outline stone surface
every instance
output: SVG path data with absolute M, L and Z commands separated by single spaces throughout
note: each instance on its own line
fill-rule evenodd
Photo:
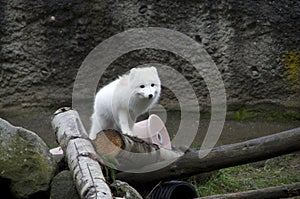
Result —
M 51 185 L 50 198 L 53 199 L 78 199 L 80 198 L 77 192 L 75 185 L 73 181 L 72 174 L 69 170 L 64 170 L 55 176 L 52 181 Z
M 15 127 L 6 121 L 1 119 L 0 120 L 0 178 L 7 179 L 11 182 L 10 186 L 11 192 L 16 198 L 27 198 L 39 192 L 44 192 L 48 190 L 51 179 L 54 175 L 55 165 L 51 155 L 47 146 L 42 139 L 32 132 L 20 127 Z
M 217 65 L 225 84 L 229 107 L 264 104 L 296 108 L 300 107 L 299 93 L 300 80 L 299 76 L 300 42 L 300 2 L 295 0 L 261 1 L 226 1 L 222 0 L 214 1 L 207 0 L 197 1 L 172 1 L 168 0 L 152 1 L 131 1 L 95 0 L 91 1 L 65 0 L 44 1 L 38 0 L 22 0 L 16 1 L 0 0 L 0 107 L 17 106 L 27 107 L 36 106 L 42 107 L 71 105 L 71 97 L 74 80 L 81 63 L 91 50 L 104 40 L 114 35 L 130 28 L 146 27 L 162 27 L 182 32 L 203 45 Z M 187 78 L 193 87 L 200 103 L 201 107 L 209 107 L 210 103 L 209 93 L 203 79 L 187 61 L 180 57 L 168 52 L 150 49 L 136 51 L 122 56 L 118 59 L 108 68 L 101 81 L 105 83 L 133 67 L 151 62 L 169 65 L 177 70 Z M 165 106 L 178 107 L 174 94 L 167 89 L 163 89 L 161 104 Z

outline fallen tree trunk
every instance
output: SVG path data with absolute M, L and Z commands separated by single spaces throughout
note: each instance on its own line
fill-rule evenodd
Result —
M 209 196 L 207 197 L 201 197 L 197 199 L 253 199 L 262 198 L 266 199 L 283 198 L 289 198 L 295 196 L 299 196 L 300 194 L 300 181 L 299 183 L 295 183 L 287 185 L 265 188 L 256 190 L 252 190 L 243 192 L 226 194 Z
M 160 162 L 165 160 L 170 161 L 174 161 L 183 154 L 182 152 L 169 150 L 168 149 L 160 148 L 155 144 L 148 143 L 136 137 L 129 136 L 121 133 L 115 130 L 104 130 L 99 132 L 96 137 L 92 142 L 102 164 L 103 164 L 120 171 L 132 171 L 136 173 L 143 173 L 145 166 L 152 165 L 155 163 Z
M 197 174 L 211 171 L 219 169 L 262 160 L 286 154 L 300 150 L 300 128 L 296 128 L 291 130 L 243 142 L 234 144 L 226 145 L 214 148 L 209 153 L 205 150 L 199 151 L 190 151 L 171 164 L 159 170 L 154 171 L 141 174 L 122 172 L 117 174 L 117 178 L 125 181 L 138 188 L 147 184 L 155 184 L 161 181 L 184 178 L 192 176 Z M 202 158 L 202 154 L 208 154 L 208 155 Z
M 112 195 L 109 187 L 106 183 L 100 166 L 98 162 L 91 157 L 96 157 L 96 153 L 91 143 L 87 138 L 87 134 L 80 120 L 77 112 L 69 109 L 63 109 L 63 108 L 56 111 L 54 119 L 53 117 L 52 125 L 55 130 L 56 136 L 58 141 L 62 148 L 67 159 L 68 165 L 73 174 L 73 177 L 76 184 L 76 187 L 81 198 L 106 199 L 112 199 Z

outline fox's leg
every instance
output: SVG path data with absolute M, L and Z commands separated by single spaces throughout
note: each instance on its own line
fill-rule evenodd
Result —
M 128 111 L 122 110 L 120 110 L 118 114 L 118 116 L 120 128 L 123 134 L 127 134 L 128 135 L 133 136 L 132 130 L 133 126 L 133 122 L 129 115 Z
M 101 131 L 103 130 L 110 129 L 116 129 L 115 122 L 111 120 L 113 119 L 107 117 L 107 115 L 94 112 L 91 118 L 91 120 L 92 120 L 90 133 L 89 136 L 90 139 L 95 139 L 97 134 Z
M 97 118 L 96 113 L 93 113 L 92 117 L 91 118 L 91 127 L 89 135 L 90 140 L 91 139 L 95 139 L 97 134 L 101 129 L 102 131 L 101 125 L 99 121 L 99 118 Z

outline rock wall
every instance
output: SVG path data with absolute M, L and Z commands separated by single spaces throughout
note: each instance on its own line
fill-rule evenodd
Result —
M 300 66 L 300 2 L 296 0 L 261 1 L 209 0 L 193 1 L 195 0 L 181 1 L 160 0 L 154 1 L 132 1 L 94 0 L 90 1 L 68 0 L 55 0 L 51 1 L 33 0 L 20 0 L 16 1 L 0 0 L 0 107 L 18 106 L 29 107 L 35 106 L 42 107 L 71 105 L 72 88 L 79 67 L 84 59 L 93 48 L 106 39 L 127 29 L 142 27 L 162 27 L 182 32 L 202 44 L 218 66 L 225 84 L 229 107 L 248 105 L 267 104 L 283 105 L 287 107 L 299 108 Z M 191 67 L 187 61 L 171 53 L 154 50 L 140 50 L 122 56 L 114 62 L 101 81 L 105 82 L 135 66 L 151 62 L 169 65 L 175 68 L 189 80 L 197 94 L 201 106 L 210 106 L 209 93 L 202 78 Z M 174 103 L 174 96 L 167 90 L 163 93 L 161 103 L 165 105 Z

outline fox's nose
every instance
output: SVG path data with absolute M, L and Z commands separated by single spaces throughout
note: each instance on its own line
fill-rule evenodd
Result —
M 153 96 L 152 94 L 149 94 L 148 98 L 149 97 L 150 100 Z

